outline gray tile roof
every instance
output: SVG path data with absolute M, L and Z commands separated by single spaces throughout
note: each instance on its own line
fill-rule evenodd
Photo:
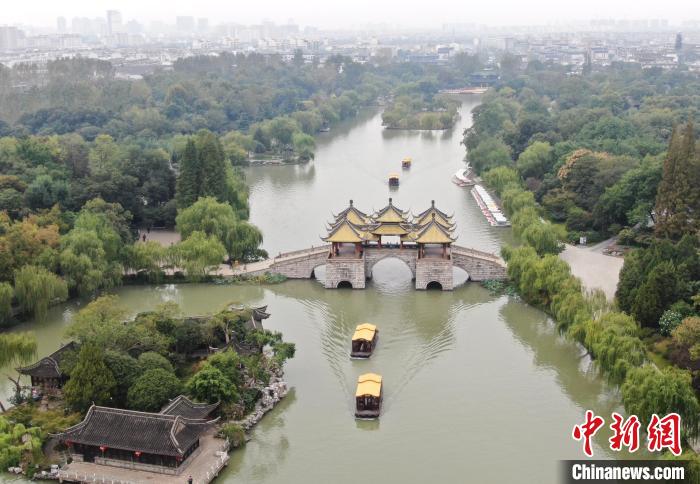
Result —
M 185 418 L 181 416 L 102 407 L 93 405 L 89 410 L 83 421 L 58 435 L 61 440 L 81 444 L 90 445 L 169 456 L 181 456 L 195 443 L 202 433 L 208 429 L 212 421 Z

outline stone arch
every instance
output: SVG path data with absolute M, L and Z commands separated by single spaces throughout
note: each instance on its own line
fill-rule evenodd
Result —
M 471 275 L 465 268 L 459 265 L 453 265 L 453 275 L 454 287 L 464 284 L 472 280 Z
M 402 257 L 401 255 L 393 253 L 387 253 L 380 256 L 367 261 L 365 269 L 366 278 L 370 280 L 373 276 L 373 270 L 375 265 L 380 262 L 389 259 L 394 259 L 398 260 L 402 262 L 408 267 L 411 272 L 412 280 L 415 280 L 416 274 L 416 261 L 415 254 L 412 253 L 413 257 Z
M 327 265 L 325 260 L 322 262 L 320 262 L 314 265 L 312 265 L 309 277 L 309 279 L 317 279 L 316 274 L 316 269 L 319 267 Z
M 338 289 L 342 289 L 346 288 L 353 289 L 352 283 L 351 282 L 346 280 L 339 281 L 336 287 Z
M 426 286 L 426 290 L 438 290 L 442 291 L 444 289 L 443 288 L 442 284 L 438 281 L 430 281 Z

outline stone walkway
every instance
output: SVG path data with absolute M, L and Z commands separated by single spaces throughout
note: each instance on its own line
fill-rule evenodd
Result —
M 206 484 L 210 482 L 216 477 L 223 466 L 227 465 L 230 456 L 223 450 L 228 448 L 228 442 L 213 436 L 216 431 L 213 430 L 201 437 L 199 452 L 180 475 L 171 475 L 83 462 L 74 462 L 65 466 L 58 474 L 62 482 L 129 484 L 164 484 L 187 483 L 188 476 L 193 476 L 193 484 Z
M 603 290 L 609 300 L 613 300 L 619 279 L 620 271 L 624 262 L 623 257 L 616 257 L 605 255 L 600 252 L 601 244 L 591 247 L 578 247 L 567 244 L 564 251 L 559 255 L 561 259 L 567 262 L 571 268 L 572 274 L 580 278 L 585 288 L 589 290 L 597 288 Z

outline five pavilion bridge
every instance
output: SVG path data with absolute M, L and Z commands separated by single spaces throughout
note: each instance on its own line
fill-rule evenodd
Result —
M 277 273 L 293 279 L 315 278 L 315 269 L 320 266 L 326 266 L 325 288 L 351 287 L 365 289 L 366 281 L 371 279 L 374 265 L 383 259 L 394 258 L 403 261 L 410 269 L 417 289 L 438 288 L 444 290 L 453 290 L 453 267 L 458 267 L 466 271 L 470 280 L 479 281 L 490 279 L 506 279 L 506 266 L 504 261 L 496 255 L 455 245 L 453 233 L 455 226 L 451 216 L 436 208 L 433 200 L 430 208 L 417 215 L 413 215 L 394 206 L 391 197 L 387 206 L 369 216 L 354 207 L 352 199 L 347 208 L 338 214 L 328 228 L 326 237 L 321 238 L 328 244 L 303 250 L 279 254 L 275 258 L 247 265 L 235 274 L 250 274 Z

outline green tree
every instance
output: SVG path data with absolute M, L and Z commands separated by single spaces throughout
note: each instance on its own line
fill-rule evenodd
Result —
M 657 327 L 660 318 L 666 307 L 679 298 L 679 282 L 677 269 L 671 261 L 665 261 L 655 266 L 649 273 L 640 287 L 636 296 L 636 300 L 632 310 L 632 315 L 645 326 Z
M 163 274 L 162 268 L 167 259 L 167 249 L 159 243 L 155 241 L 147 241 L 145 242 L 139 242 L 129 246 L 128 245 L 126 259 L 126 268 L 137 273 L 145 273 L 150 281 L 155 282 L 162 280 Z
M 700 226 L 697 215 L 700 211 L 700 196 L 697 192 L 700 180 L 700 163 L 695 153 L 695 138 L 693 122 L 689 121 L 685 128 L 682 137 L 678 129 L 674 130 L 663 166 L 662 178 L 659 185 L 655 208 L 656 216 L 655 230 L 658 235 L 677 239 L 687 233 L 693 233 Z
M 7 324 L 11 321 L 13 315 L 12 308 L 12 303 L 14 292 L 12 285 L 6 282 L 0 282 L 0 327 Z
M 129 407 L 135 410 L 154 412 L 160 410 L 161 407 L 171 399 L 182 393 L 183 387 L 180 381 L 173 373 L 160 368 L 156 368 L 147 371 L 138 377 L 134 382 L 128 392 L 128 403 Z
M 479 173 L 498 166 L 511 166 L 512 164 L 510 149 L 502 140 L 494 137 L 490 137 L 483 140 L 473 149 L 468 152 L 468 159 L 476 172 Z
M 204 233 L 200 231 L 194 231 L 188 238 L 171 247 L 169 253 L 171 259 L 171 263 L 176 267 L 184 269 L 188 276 L 196 280 L 201 279 L 221 264 L 226 255 L 226 250 L 222 243 L 214 236 L 208 236 Z
M 21 310 L 26 314 L 30 314 L 41 320 L 45 317 L 50 304 L 65 301 L 68 296 L 68 290 L 65 281 L 56 275 L 41 267 L 26 265 L 15 272 L 15 294 Z
M 213 197 L 204 197 L 199 199 L 189 207 L 180 211 L 176 219 L 177 229 L 180 233 L 183 239 L 187 239 L 193 232 L 198 231 L 210 236 L 214 236 L 226 247 L 230 255 L 232 248 L 232 244 L 236 222 L 236 216 L 233 209 L 229 204 L 219 202 Z
M 27 363 L 35 356 L 37 348 L 37 342 L 33 333 L 23 332 L 16 332 L 12 333 L 4 333 L 0 334 L 0 367 L 6 366 L 12 363 Z
M 117 385 L 115 378 L 105 362 L 103 349 L 93 344 L 86 344 L 81 347 L 77 363 L 71 372 L 70 378 L 64 388 L 65 401 L 71 408 L 83 412 L 87 410 L 92 404 L 105 405 L 111 402 L 113 392 Z
M 138 358 L 139 372 L 144 373 L 149 370 L 159 368 L 174 374 L 174 368 L 168 359 L 158 353 L 151 351 L 141 353 Z
M 105 134 L 101 134 L 95 138 L 94 144 L 89 153 L 89 159 L 91 170 L 98 173 L 117 168 L 117 164 L 121 156 L 119 147 L 111 136 Z
M 196 142 L 200 173 L 200 186 L 197 197 L 211 196 L 220 201 L 226 201 L 226 161 L 222 145 L 217 136 L 208 131 L 198 133 Z
M 235 224 L 231 239 L 229 242 L 230 257 L 234 260 L 247 262 L 267 257 L 267 253 L 259 248 L 263 241 L 263 233 L 254 225 L 245 221 L 240 221 Z
M 118 298 L 114 296 L 101 296 L 90 303 L 84 308 L 80 310 L 66 332 L 68 336 L 82 343 L 91 343 L 106 350 L 110 349 L 123 352 L 138 352 L 153 351 L 164 353 L 167 349 L 169 341 L 168 337 L 158 331 L 152 321 L 138 317 L 133 320 L 127 320 L 125 309 L 118 304 Z
M 542 179 L 546 173 L 550 171 L 555 160 L 553 150 L 549 143 L 540 141 L 535 141 L 524 150 L 519 156 L 516 163 L 517 168 L 521 176 L 525 179 L 531 177 Z
M 127 402 L 127 392 L 140 372 L 139 364 L 134 358 L 125 353 L 113 350 L 107 350 L 104 354 L 105 363 L 114 376 L 116 384 L 113 394 L 113 400 L 117 406 L 125 406 Z
M 500 166 L 491 169 L 482 175 L 486 184 L 500 196 L 506 188 L 512 185 L 517 187 L 520 183 L 520 177 L 516 171 L 511 168 L 504 166 Z
M 671 413 L 678 413 L 681 417 L 684 433 L 688 437 L 694 437 L 698 435 L 698 430 L 700 407 L 691 385 L 691 377 L 688 372 L 669 367 L 660 371 L 652 365 L 647 365 L 630 370 L 627 378 L 622 386 L 622 400 L 628 413 L 637 415 L 642 422 L 649 422 L 653 414 L 664 415 Z
M 233 402 L 238 401 L 240 397 L 234 384 L 218 369 L 206 363 L 187 383 L 187 393 L 196 400 L 210 402 Z
M 189 138 L 186 145 L 179 164 L 179 175 L 177 179 L 176 190 L 177 207 L 184 208 L 188 207 L 195 202 L 200 194 L 201 175 L 196 145 L 193 139 Z

